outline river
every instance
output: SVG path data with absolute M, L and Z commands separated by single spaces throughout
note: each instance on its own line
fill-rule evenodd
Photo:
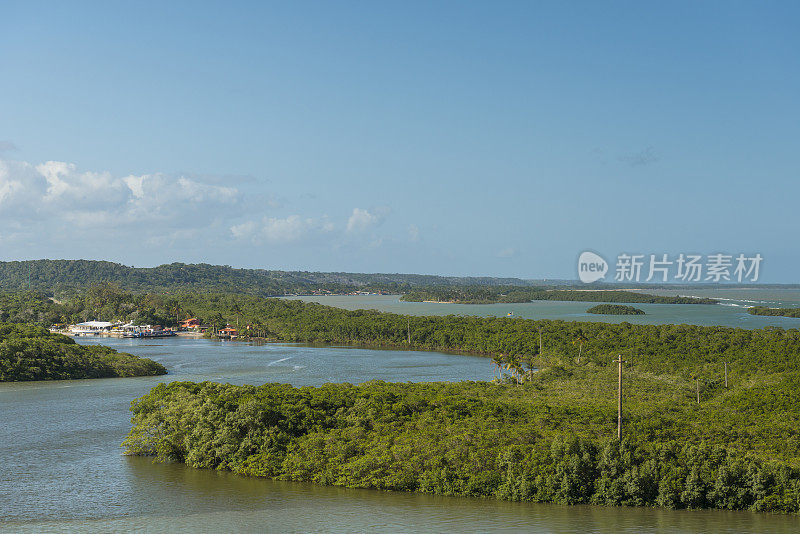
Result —
M 414 315 L 461 315 L 505 317 L 510 313 L 517 317 L 532 319 L 557 319 L 571 321 L 614 322 L 628 322 L 634 324 L 692 324 L 706 326 L 720 325 L 752 329 L 774 326 L 785 328 L 800 328 L 800 318 L 757 316 L 747 314 L 747 307 L 755 305 L 774 307 L 800 307 L 800 289 L 764 289 L 720 288 L 714 289 L 671 290 L 646 290 L 645 293 L 672 296 L 679 295 L 715 298 L 720 300 L 720 304 L 708 305 L 661 304 L 630 304 L 645 311 L 647 315 L 631 315 L 621 316 L 588 314 L 585 310 L 599 303 L 595 302 L 534 301 L 526 303 L 502 304 L 460 304 L 400 301 L 398 295 L 388 295 L 304 296 L 287 298 L 319 303 L 346 309 L 374 309 L 387 312 Z
M 486 358 L 438 353 L 275 344 L 258 344 L 177 338 L 160 340 L 82 339 L 80 343 L 101 343 L 162 362 L 171 372 L 165 377 L 151 377 L 0 384 L 0 531 L 5 532 L 227 532 L 513 532 L 668 532 L 799 532 L 799 518 L 746 512 L 684 511 L 626 508 L 571 507 L 336 488 L 241 477 L 228 473 L 151 463 L 150 459 L 123 457 L 120 445 L 130 427 L 129 402 L 162 381 L 183 380 L 257 384 L 273 381 L 304 385 L 346 381 L 356 383 L 373 379 L 394 381 L 479 380 L 491 378 L 494 368 Z

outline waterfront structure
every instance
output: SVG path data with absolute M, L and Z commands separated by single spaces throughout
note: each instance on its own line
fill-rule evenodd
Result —
M 83 335 L 97 335 L 110 332 L 114 324 L 106 321 L 97 321 L 96 320 L 76 324 L 69 327 L 69 332 L 76 336 Z

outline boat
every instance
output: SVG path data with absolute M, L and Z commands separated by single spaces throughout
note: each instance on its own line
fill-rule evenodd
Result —
M 177 335 L 176 332 L 170 329 L 165 329 L 163 330 L 139 330 L 131 332 L 127 332 L 121 337 L 126 338 L 155 338 L 172 337 Z

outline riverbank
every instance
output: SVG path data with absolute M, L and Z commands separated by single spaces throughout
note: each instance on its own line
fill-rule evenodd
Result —
M 736 509 L 796 513 L 800 504 L 800 469 L 766 454 L 748 454 L 743 443 L 726 437 L 719 407 L 707 402 L 700 410 L 665 394 L 633 399 L 625 417 L 624 440 L 615 440 L 613 403 L 583 396 L 581 402 L 556 394 L 566 382 L 584 393 L 588 384 L 613 387 L 614 373 L 583 368 L 573 370 L 572 380 L 565 380 L 562 372 L 546 370 L 525 386 L 481 382 L 404 384 L 375 382 L 358 385 L 332 384 L 311 388 L 296 388 L 283 384 L 239 387 L 208 382 L 160 385 L 132 404 L 134 426 L 125 442 L 127 454 L 153 456 L 161 462 L 182 462 L 192 467 L 229 470 L 237 474 L 338 486 L 553 503 Z M 636 397 L 647 385 L 659 387 L 652 378 L 639 374 L 631 378 Z
M 92 333 L 76 333 L 67 329 L 50 329 L 50 332 L 76 338 L 123 338 L 128 337 L 125 332 L 105 331 L 100 331 Z M 143 336 L 143 337 L 163 339 L 163 338 L 176 337 L 182 337 L 195 339 L 204 337 L 203 333 L 191 331 L 177 331 L 172 334 L 161 336 Z

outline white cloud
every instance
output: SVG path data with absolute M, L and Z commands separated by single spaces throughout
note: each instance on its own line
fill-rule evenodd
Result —
M 265 219 L 262 232 L 267 241 L 275 243 L 291 242 L 301 240 L 314 225 L 313 219 L 303 219 L 297 215 L 292 215 L 285 218 L 271 218 Z
M 255 243 L 265 242 L 275 244 L 281 244 L 297 242 L 320 234 L 332 232 L 336 226 L 324 216 L 320 219 L 303 217 L 295 214 L 284 218 L 266 217 L 259 223 L 248 221 L 230 227 L 231 234 L 238 239 L 250 239 Z
M 20 161 L 0 160 L 0 222 L 7 225 L 11 221 L 25 220 L 32 236 L 68 234 L 76 230 L 104 232 L 107 236 L 112 229 L 134 232 L 137 237 L 145 238 L 148 233 L 167 233 L 209 224 L 217 217 L 236 217 L 235 206 L 239 201 L 239 191 L 234 187 L 212 185 L 183 177 L 163 174 L 131 175 L 120 179 L 107 172 L 80 171 L 73 163 L 49 161 L 36 165 Z
M 346 226 L 347 232 L 354 233 L 363 232 L 369 229 L 380 225 L 383 221 L 388 212 L 388 208 L 380 208 L 370 211 L 360 208 L 354 208 L 349 218 Z
M 4 205 L 9 204 L 17 198 L 24 191 L 25 187 L 22 180 L 17 176 L 6 162 L 0 161 L 0 206 L 5 207 Z
M 210 249 L 221 253 L 239 247 L 242 240 L 258 245 L 294 245 L 310 247 L 350 247 L 355 250 L 382 246 L 383 238 L 376 230 L 383 222 L 389 212 L 388 208 L 355 208 L 334 218 L 325 215 L 284 212 L 272 202 L 270 192 L 248 185 L 246 196 L 240 188 L 245 186 L 236 179 L 155 173 L 117 176 L 109 172 L 83 170 L 73 163 L 54 161 L 35 163 L 0 159 L 0 239 L 3 254 L 10 258 L 17 255 L 88 257 L 92 258 L 169 256 L 171 250 L 194 250 L 202 259 Z M 408 235 L 413 239 L 419 231 L 412 225 Z
M 352 213 L 347 222 L 347 232 L 362 231 L 377 223 L 377 217 L 364 209 L 358 208 L 354 208 Z
M 236 238 L 246 238 L 252 236 L 256 230 L 257 226 L 255 222 L 251 221 L 247 221 L 247 222 L 232 226 L 230 228 L 232 235 Z

